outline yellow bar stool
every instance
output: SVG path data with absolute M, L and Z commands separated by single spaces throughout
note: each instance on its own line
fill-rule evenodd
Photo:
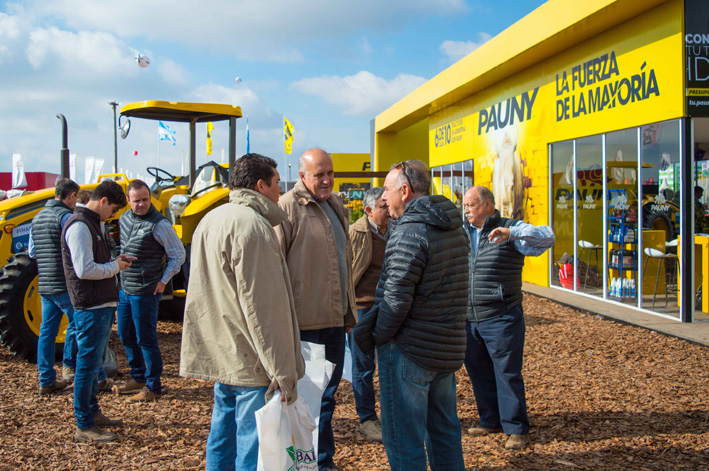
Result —
M 657 259 L 657 267 L 655 285 L 653 296 L 653 302 L 652 307 L 654 310 L 660 269 L 660 265 L 664 260 L 665 266 L 665 272 L 667 272 L 667 260 L 673 260 L 676 264 L 678 260 L 677 254 L 665 253 L 657 249 L 648 247 L 643 250 L 647 257 L 643 268 L 642 279 L 644 279 L 644 277 L 648 263 L 651 258 Z M 668 304 L 668 290 L 666 287 L 665 292 L 666 301 L 665 306 L 666 308 Z
M 577 243 L 581 249 L 588 249 L 588 256 L 586 266 L 586 273 L 584 281 L 584 291 L 586 290 L 586 286 L 588 278 L 588 272 L 589 268 L 590 260 L 592 253 L 595 253 L 596 267 L 599 268 L 598 265 L 599 261 L 598 256 L 598 251 L 602 249 L 602 247 L 594 244 L 588 241 L 581 240 Z

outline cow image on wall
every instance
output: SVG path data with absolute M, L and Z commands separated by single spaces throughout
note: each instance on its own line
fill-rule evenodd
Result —
M 517 143 L 517 131 L 513 128 L 505 128 L 499 132 L 495 139 L 496 157 L 492 178 L 492 190 L 497 207 L 502 217 L 518 219 L 523 219 L 524 181 L 520 159 L 516 151 Z

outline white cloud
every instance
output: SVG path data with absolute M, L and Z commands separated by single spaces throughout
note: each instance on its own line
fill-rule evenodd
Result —
M 170 59 L 165 57 L 161 57 L 158 62 L 158 72 L 165 83 L 167 83 L 178 86 L 186 86 L 191 81 L 189 80 L 190 74 L 186 69 L 179 64 Z
M 304 0 L 294 3 L 288 0 L 267 0 L 259 2 L 248 0 L 214 0 L 196 3 L 191 0 L 174 0 L 168 3 L 125 0 L 118 2 L 89 2 L 82 0 L 29 0 L 24 6 L 39 15 L 48 15 L 63 21 L 69 28 L 108 31 L 122 38 L 141 36 L 160 41 L 176 42 L 195 48 L 208 46 L 210 50 L 230 53 L 242 59 L 261 61 L 298 62 L 304 59 L 298 47 L 305 43 L 341 37 L 363 29 L 375 32 L 388 33 L 407 24 L 411 18 L 424 15 L 449 16 L 460 14 L 468 10 L 464 0 L 394 0 L 383 2 L 376 0 L 363 0 L 356 2 L 324 2 L 320 0 Z
M 30 40 L 27 49 L 27 59 L 35 70 L 40 69 L 55 61 L 66 71 L 71 71 L 72 76 L 79 80 L 86 73 L 90 73 L 93 81 L 97 76 L 105 76 L 126 75 L 126 71 L 137 72 L 130 49 L 127 45 L 108 33 L 83 31 L 76 33 L 62 31 L 55 27 L 44 29 L 36 29 L 30 33 Z
M 14 16 L 10 16 L 0 12 L 0 59 L 11 54 L 13 47 L 20 35 L 21 30 L 20 19 Z
M 342 77 L 336 76 L 327 76 L 303 79 L 290 84 L 290 87 L 303 93 L 320 97 L 326 102 L 343 108 L 345 114 L 371 116 L 375 115 L 388 107 L 425 82 L 426 78 L 405 74 L 400 74 L 393 79 L 389 80 L 379 77 L 367 71 L 361 71 L 354 75 Z
M 492 38 L 490 34 L 481 31 L 478 35 L 478 41 L 458 41 L 446 40 L 439 46 L 439 50 L 453 62 L 456 62 L 470 53 Z

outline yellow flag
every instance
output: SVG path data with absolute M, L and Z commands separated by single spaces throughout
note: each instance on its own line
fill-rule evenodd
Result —
M 207 155 L 211 155 L 212 153 L 212 145 L 211 132 L 214 128 L 213 123 L 208 121 L 207 126 L 207 134 L 206 145 Z
M 285 154 L 292 154 L 293 134 L 293 125 L 283 116 L 284 127 L 285 149 Z

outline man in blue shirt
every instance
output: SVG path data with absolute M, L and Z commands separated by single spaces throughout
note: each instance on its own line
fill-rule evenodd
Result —
M 121 253 L 136 259 L 121 275 L 121 286 L 119 302 L 117 309 L 117 331 L 125 349 L 131 372 L 131 379 L 124 385 L 115 389 L 122 394 L 135 393 L 128 400 L 132 402 L 157 401 L 162 396 L 161 377 L 163 363 L 157 337 L 157 325 L 158 305 L 168 282 L 178 272 L 185 259 L 184 247 L 171 224 L 151 203 L 150 191 L 146 183 L 140 180 L 132 180 L 127 188 L 128 202 L 132 208 L 120 217 L 120 231 Z
M 529 445 L 529 424 L 522 371 L 525 328 L 522 304 L 522 271 L 525 256 L 539 256 L 554 244 L 555 236 L 549 226 L 534 226 L 519 220 L 502 218 L 496 208 L 493 194 L 487 187 L 475 186 L 467 191 L 463 199 L 467 230 L 471 246 L 469 258 L 470 282 L 470 294 L 466 325 L 467 343 L 465 365 L 471 380 L 480 417 L 480 426 L 469 429 L 469 434 L 478 435 L 503 432 L 510 436 L 504 448 L 519 450 Z

